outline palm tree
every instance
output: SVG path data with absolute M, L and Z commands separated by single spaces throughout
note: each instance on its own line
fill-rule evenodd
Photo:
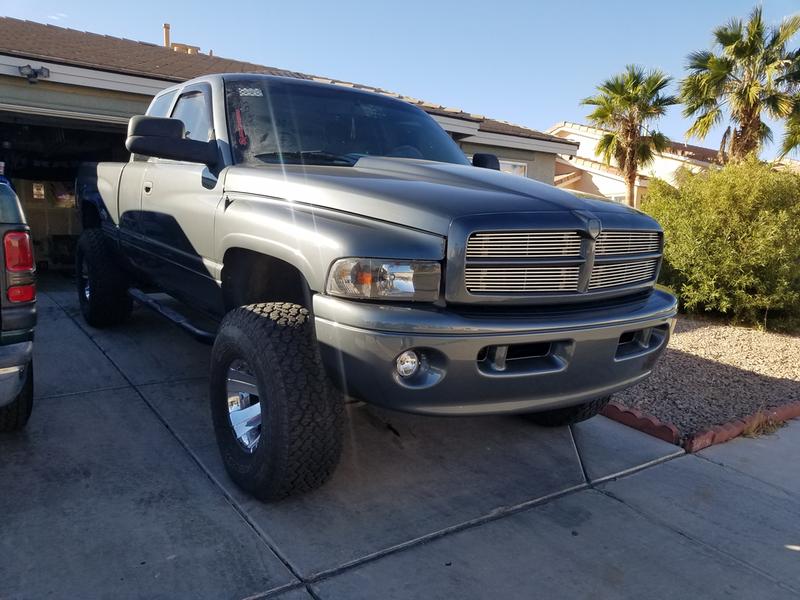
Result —
M 587 117 L 594 125 L 608 131 L 599 139 L 597 151 L 609 165 L 614 160 L 622 173 L 626 184 L 626 201 L 631 207 L 639 202 L 635 200 L 635 185 L 638 169 L 652 163 L 656 153 L 661 152 L 670 144 L 668 138 L 650 127 L 652 123 L 665 114 L 667 108 L 677 103 L 677 98 L 665 92 L 672 79 L 659 70 L 647 71 L 638 66 L 628 65 L 623 73 L 615 75 L 597 87 L 598 94 L 583 100 L 582 104 L 596 107 Z
M 720 151 L 721 157 L 739 160 L 751 153 L 758 152 L 763 142 L 772 140 L 772 131 L 761 118 L 763 112 L 775 119 L 790 119 L 795 112 L 797 122 L 800 127 L 800 97 L 792 94 L 798 87 L 800 67 L 796 52 L 787 51 L 787 43 L 800 29 L 800 14 L 786 18 L 778 27 L 768 27 L 764 22 L 761 7 L 755 7 L 746 23 L 739 19 L 733 19 L 713 31 L 716 52 L 707 50 L 693 52 L 688 57 L 687 69 L 689 73 L 680 84 L 680 98 L 685 106 L 683 115 L 696 119 L 687 131 L 687 136 L 705 137 L 713 127 L 723 122 L 726 111 L 730 117 L 731 124 L 725 133 Z M 800 142 L 800 131 L 792 129 L 790 121 L 781 152 L 786 153 Z

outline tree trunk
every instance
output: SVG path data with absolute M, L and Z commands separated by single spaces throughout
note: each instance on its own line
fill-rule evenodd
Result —
M 733 135 L 730 154 L 732 159 L 737 160 L 743 160 L 750 154 L 758 151 L 760 144 L 760 138 L 761 126 L 760 113 L 755 107 L 739 117 L 740 126 L 734 130 Z
M 636 203 L 635 184 L 636 177 L 636 173 L 634 172 L 632 177 L 626 176 L 626 201 L 627 205 L 631 207 L 635 207 Z
M 626 202 L 630 207 L 635 207 L 635 186 L 637 174 L 636 145 L 637 140 L 633 135 L 626 149 L 624 176 L 626 184 Z

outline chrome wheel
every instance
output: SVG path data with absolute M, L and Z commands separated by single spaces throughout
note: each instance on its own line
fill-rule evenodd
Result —
M 91 290 L 89 280 L 88 266 L 84 258 L 81 262 L 80 283 L 80 287 L 83 291 L 84 298 L 88 302 L 91 297 Z
M 242 447 L 248 452 L 253 453 L 258 445 L 261 435 L 261 403 L 256 379 L 246 362 L 241 359 L 236 359 L 231 364 L 227 371 L 226 385 L 229 420 L 235 436 Z

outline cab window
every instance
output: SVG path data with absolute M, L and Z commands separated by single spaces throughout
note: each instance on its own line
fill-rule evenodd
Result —
M 172 117 L 183 121 L 185 129 L 185 136 L 189 139 L 206 142 L 213 138 L 213 130 L 210 117 L 210 109 L 206 94 L 198 91 L 185 94 L 180 97 L 173 111 Z
M 176 92 L 172 91 L 156 97 L 152 102 L 147 111 L 147 116 L 162 117 L 167 117 L 170 108 Z

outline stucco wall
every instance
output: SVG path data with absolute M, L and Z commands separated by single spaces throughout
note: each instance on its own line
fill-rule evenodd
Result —
M 527 163 L 527 177 L 553 185 L 555 170 L 555 154 L 500 147 L 480 144 L 459 142 L 459 144 L 464 152 L 469 155 L 476 153 L 491 153 L 497 155 L 501 159 Z

